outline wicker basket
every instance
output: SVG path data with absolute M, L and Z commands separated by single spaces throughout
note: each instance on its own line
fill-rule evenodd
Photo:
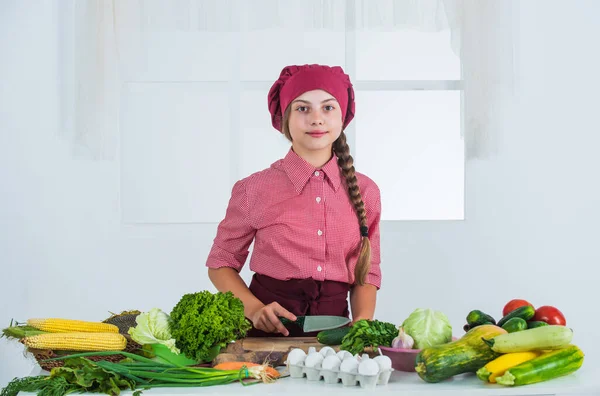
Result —
M 49 371 L 53 368 L 58 367 L 62 367 L 64 364 L 64 360 L 57 360 L 47 361 L 47 359 L 79 353 L 82 351 L 62 351 L 30 348 L 26 348 L 26 352 L 32 355 L 40 367 L 44 370 Z M 106 361 L 117 362 L 126 358 L 125 355 L 120 355 L 98 356 L 87 356 L 86 358 L 93 361 L 97 361 L 102 360 Z M 132 341 L 130 337 L 126 336 L 127 340 L 127 345 L 124 351 L 127 352 L 134 353 L 140 350 L 142 346 L 136 343 L 137 342 Z

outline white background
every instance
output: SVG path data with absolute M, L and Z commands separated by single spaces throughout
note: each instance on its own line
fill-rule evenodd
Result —
M 583 348 L 588 362 L 598 362 L 596 303 L 599 299 L 597 266 L 600 261 L 597 245 L 600 193 L 598 182 L 600 131 L 597 121 L 600 56 L 595 40 L 600 34 L 596 18 L 600 4 L 594 1 L 553 1 L 517 2 L 520 19 L 517 63 L 518 85 L 514 105 L 502 124 L 503 135 L 498 154 L 486 160 L 469 160 L 465 165 L 465 221 L 413 221 L 382 224 L 382 254 L 383 284 L 378 299 L 376 318 L 399 323 L 416 307 L 429 307 L 445 311 L 460 336 L 467 311 L 477 308 L 498 316 L 504 302 L 514 297 L 526 298 L 537 305 L 556 305 L 566 314 L 569 325 L 575 330 L 575 342 Z M 217 224 L 126 225 L 122 210 L 124 191 L 132 185 L 122 185 L 122 161 L 93 161 L 73 159 L 71 145 L 56 136 L 59 122 L 58 96 L 57 13 L 51 2 L 5 1 L 0 8 L 0 254 L 1 275 L 0 296 L 0 325 L 8 325 L 11 319 L 49 316 L 99 320 L 118 310 L 160 308 L 169 311 L 182 294 L 211 288 L 204 265 Z M 29 373 L 33 363 L 22 355 L 22 345 L 2 339 L 0 343 L 0 384 Z M 214 168 L 229 165 L 213 161 L 198 169 L 199 186 L 189 196 L 212 192 L 206 182 Z M 174 142 L 170 150 L 188 150 Z

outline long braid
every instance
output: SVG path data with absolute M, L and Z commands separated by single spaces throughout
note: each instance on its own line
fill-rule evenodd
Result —
M 360 285 L 364 284 L 368 273 L 370 269 L 371 253 L 370 241 L 368 237 L 363 234 L 363 230 L 367 230 L 368 225 L 364 202 L 363 202 L 353 164 L 353 158 L 350 154 L 350 150 L 346 140 L 346 136 L 343 130 L 339 137 L 333 144 L 333 150 L 338 158 L 338 164 L 341 169 L 346 181 L 348 192 L 358 218 L 361 231 L 361 247 L 354 275 L 356 282 Z

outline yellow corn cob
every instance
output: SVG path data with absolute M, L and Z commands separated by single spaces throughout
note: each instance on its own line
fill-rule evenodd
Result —
M 48 333 L 22 338 L 24 345 L 30 348 L 41 349 L 59 350 L 80 351 L 106 351 L 121 350 L 125 349 L 127 342 L 126 338 L 122 335 L 117 333 L 101 333 L 79 332 L 71 333 Z
M 539 351 L 531 351 L 527 352 L 517 352 L 504 354 L 486 364 L 486 365 L 477 371 L 477 376 L 484 381 L 486 380 L 491 383 L 496 383 L 496 377 L 501 376 L 509 369 L 527 361 L 534 359 L 542 353 Z
M 110 324 L 98 322 L 92 322 L 76 320 L 55 318 L 43 318 L 41 319 L 31 319 L 27 320 L 27 324 L 39 330 L 55 333 L 78 332 L 95 332 L 99 333 L 103 332 L 110 333 L 119 333 L 119 330 L 117 326 Z

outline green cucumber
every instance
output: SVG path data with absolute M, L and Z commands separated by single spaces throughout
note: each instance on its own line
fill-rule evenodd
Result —
M 511 333 L 524 330 L 528 328 L 528 324 L 527 321 L 519 317 L 514 317 L 510 319 L 501 327 L 504 329 L 509 333 Z
M 495 325 L 496 323 L 495 319 L 491 316 L 479 310 L 473 310 L 469 312 L 466 318 L 467 322 L 471 328 L 481 325 L 485 324 L 490 323 Z
M 510 386 L 527 385 L 552 379 L 573 373 L 582 366 L 584 358 L 583 352 L 576 345 L 570 345 L 564 348 L 545 353 L 533 359 L 518 365 L 507 370 L 503 375 L 496 378 L 496 382 L 501 385 Z
M 336 329 L 326 330 L 320 331 L 317 335 L 317 341 L 322 344 L 327 345 L 342 345 L 342 339 L 350 332 L 351 328 L 349 325 L 345 327 L 337 328 Z
M 528 321 L 527 324 L 528 324 L 528 328 L 533 328 L 545 326 L 549 326 L 547 325 L 549 324 L 543 321 Z
M 527 321 L 533 318 L 535 314 L 535 309 L 531 306 L 523 306 L 516 309 L 510 312 L 501 319 L 499 320 L 497 325 L 501 327 L 510 319 L 515 317 L 519 317 Z

